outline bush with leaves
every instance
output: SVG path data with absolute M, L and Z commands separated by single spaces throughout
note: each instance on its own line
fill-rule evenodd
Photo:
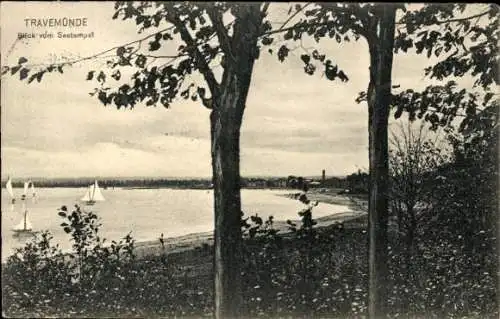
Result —
M 66 299 L 67 290 L 63 288 L 72 286 L 72 275 L 70 270 L 60 249 L 52 244 L 52 235 L 46 231 L 39 234 L 35 240 L 16 250 L 14 254 L 8 258 L 6 265 L 2 268 L 3 308 L 6 314 L 13 313 L 19 313 L 24 314 L 28 311 L 38 309 L 38 316 L 43 309 L 56 306 Z M 36 310 L 32 315 L 37 316 Z
M 399 313 L 418 314 L 424 316 L 479 317 L 498 316 L 496 277 L 498 270 L 496 243 L 496 229 L 498 214 L 498 108 L 488 115 L 484 113 L 466 121 L 468 129 L 457 132 L 448 132 L 447 138 L 451 141 L 452 153 L 447 157 L 433 144 L 423 142 L 418 135 L 413 137 L 407 134 L 400 142 L 399 148 L 406 152 L 392 153 L 391 162 L 394 174 L 400 177 L 399 183 L 401 196 L 392 200 L 408 203 L 404 210 L 406 220 L 413 221 L 414 238 L 413 253 L 408 250 L 408 246 L 397 236 L 393 238 L 393 246 L 398 249 L 391 255 L 390 266 L 394 288 L 389 298 L 391 307 L 399 309 Z M 417 200 L 426 204 L 412 217 L 406 208 L 416 204 Z
M 364 240 L 345 240 L 342 223 L 322 230 L 316 227 L 316 222 L 313 218 L 313 211 L 315 204 L 308 200 L 306 195 L 302 194 L 298 199 L 308 206 L 298 213 L 300 220 L 299 224 L 287 219 L 287 233 L 280 233 L 275 229 L 272 216 L 266 221 L 256 215 L 243 220 L 242 226 L 245 237 L 244 280 L 244 300 L 245 309 L 251 317 L 259 316 L 272 317 L 290 316 L 343 315 L 361 315 L 365 310 L 366 284 L 365 256 L 355 253 L 364 249 Z M 366 237 L 359 230 L 355 236 Z M 354 276 L 357 272 L 365 275 Z M 344 255 L 344 249 L 350 253 Z M 348 272 L 346 276 L 339 275 Z
M 134 240 L 129 234 L 118 242 L 112 241 L 108 247 L 104 245 L 105 239 L 101 239 L 98 235 L 100 225 L 96 213 L 83 211 L 75 204 L 75 209 L 70 213 L 65 205 L 59 210 L 59 214 L 65 221 L 60 225 L 71 237 L 73 251 L 64 254 L 59 247 L 51 242 L 52 236 L 49 232 L 45 231 L 38 235 L 32 242 L 28 242 L 25 247 L 18 248 L 13 256 L 9 257 L 4 269 L 8 283 L 3 287 L 9 299 L 3 304 L 15 308 L 10 310 L 16 312 L 16 308 L 23 308 L 27 311 L 50 309 L 57 312 L 59 307 L 71 307 L 76 305 L 80 308 L 87 306 L 91 309 L 110 305 L 102 305 L 102 300 L 111 300 L 119 295 L 132 300 L 134 296 L 133 290 L 125 294 L 124 290 L 131 287 L 136 279 L 137 272 L 134 268 Z M 121 293 L 113 295 L 117 290 Z
M 97 215 L 91 212 L 82 211 L 80 207 L 75 204 L 75 208 L 70 214 L 66 206 L 62 206 L 58 214 L 66 220 L 61 225 L 66 233 L 71 236 L 73 252 L 67 256 L 71 259 L 70 266 L 73 270 L 73 281 L 83 287 L 90 288 L 100 284 L 107 286 L 111 283 L 123 281 L 126 274 L 129 280 L 134 280 L 133 274 L 123 267 L 135 259 L 134 250 L 134 245 L 135 241 L 129 233 L 123 239 L 118 242 L 114 241 L 108 246 L 103 245 L 106 240 L 99 237 L 99 227 L 101 226 Z
M 71 212 L 61 209 L 64 220 L 63 227 L 67 227 L 75 246 L 73 255 L 64 254 L 50 242 L 51 234 L 43 233 L 33 242 L 28 244 L 9 259 L 3 270 L 3 306 L 5 314 L 12 316 L 33 317 L 58 316 L 83 317 L 210 317 L 213 309 L 212 253 L 205 249 L 166 254 L 165 245 L 160 256 L 134 257 L 131 237 L 108 247 L 98 236 L 99 223 L 95 215 L 76 208 Z M 244 307 L 240 309 L 242 316 L 275 318 L 320 317 L 325 318 L 338 317 L 361 318 L 367 315 L 368 276 L 366 246 L 367 234 L 365 229 L 339 224 L 319 228 L 313 218 L 314 206 L 304 195 L 302 200 L 311 204 L 299 213 L 300 222 L 287 221 L 287 232 L 279 230 L 271 216 L 266 220 L 256 215 L 241 221 L 244 237 L 242 279 Z M 405 276 L 406 269 L 400 267 L 401 254 L 391 244 L 389 258 L 390 279 L 386 283 L 390 292 L 386 297 L 391 308 L 390 318 L 429 317 L 493 318 L 497 314 L 495 272 L 491 266 L 497 264 L 493 254 L 485 254 L 481 257 L 466 254 L 446 232 L 437 243 L 419 240 L 417 246 L 419 253 L 412 256 L 412 276 Z M 161 235 L 159 244 L 166 243 Z M 81 266 L 78 260 L 84 256 Z

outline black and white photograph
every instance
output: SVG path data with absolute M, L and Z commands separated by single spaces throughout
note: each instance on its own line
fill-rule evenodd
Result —
M 499 307 L 498 202 L 499 36 L 499 6 L 492 3 L 208 2 L 119 1 L 97 2 L 1 1 L 0 6 L 1 251 L 2 318 L 367 318 L 499 318 Z

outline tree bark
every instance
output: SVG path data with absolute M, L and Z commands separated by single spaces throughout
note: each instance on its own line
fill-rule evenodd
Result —
M 241 209 L 239 163 L 239 148 L 240 126 L 234 120 L 234 114 L 227 114 L 242 106 L 236 101 L 223 101 L 220 105 L 226 112 L 212 111 L 211 115 L 212 147 L 212 161 L 214 196 L 215 228 L 214 235 L 215 246 L 214 258 L 215 280 L 215 304 L 216 318 L 232 317 L 235 309 L 241 302 L 240 297 L 241 293 L 240 284 L 240 263 L 241 239 L 240 216 Z
M 230 47 L 226 45 L 231 52 L 225 52 L 224 70 L 220 86 L 219 95 L 212 98 L 214 106 L 210 116 L 212 145 L 211 149 L 214 191 L 214 211 L 215 217 L 214 250 L 214 314 L 215 318 L 238 318 L 241 314 L 241 265 L 242 261 L 241 250 L 242 241 L 241 228 L 240 169 L 240 131 L 254 63 L 257 57 L 257 41 L 259 34 L 259 27 L 262 19 L 258 3 L 235 8 L 236 21 L 232 37 L 225 40 L 232 42 Z
M 369 155 L 370 177 L 369 212 L 369 291 L 368 310 L 369 318 L 385 318 L 387 313 L 386 304 L 388 271 L 387 267 L 388 257 L 387 249 L 388 245 L 387 223 L 388 219 L 388 197 L 389 193 L 388 184 L 388 125 L 389 107 L 391 95 L 391 79 L 393 55 L 395 20 L 395 6 L 386 4 L 380 6 L 374 20 L 374 28 L 372 35 L 367 38 L 370 50 L 370 81 L 368 89 L 369 124 Z

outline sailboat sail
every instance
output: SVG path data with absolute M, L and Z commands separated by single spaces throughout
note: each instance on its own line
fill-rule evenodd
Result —
M 9 195 L 12 199 L 14 198 L 14 194 L 12 185 L 12 181 L 10 177 L 9 178 L 6 184 L 6 189 Z
M 95 201 L 104 201 L 105 199 L 102 194 L 98 184 L 96 180 L 93 189 L 93 198 L 91 198 Z
M 24 182 L 24 190 L 23 194 L 26 195 L 27 195 L 30 182 L 28 181 L 29 182 Z
M 33 229 L 33 227 L 27 215 L 26 216 L 26 217 L 21 220 L 14 228 L 14 230 L 21 231 L 29 231 Z
M 89 185 L 87 189 L 85 194 L 81 199 L 81 201 L 90 201 L 91 199 L 91 189 L 93 186 L 94 185 Z
M 96 180 L 95 183 L 89 186 L 85 194 L 81 199 L 81 201 L 89 202 L 104 201 L 105 199 L 102 194 L 97 182 Z

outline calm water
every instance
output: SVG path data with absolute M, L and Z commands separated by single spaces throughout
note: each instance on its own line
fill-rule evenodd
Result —
M 80 206 L 95 212 L 101 219 L 101 236 L 109 241 L 118 240 L 131 231 L 133 236 L 137 241 L 156 240 L 162 232 L 165 237 L 172 237 L 191 233 L 213 231 L 213 193 L 209 190 L 142 189 L 117 189 L 101 189 L 106 201 L 97 203 L 93 206 Z M 37 202 L 33 203 L 30 199 L 26 201 L 29 212 L 29 217 L 35 231 L 48 230 L 53 234 L 55 243 L 60 244 L 61 248 L 66 249 L 70 248 L 68 236 L 60 226 L 63 219 L 57 215 L 58 208 L 65 204 L 70 209 L 75 204 L 82 204 L 78 201 L 85 193 L 86 188 L 38 188 L 37 193 Z M 246 215 L 252 215 L 256 213 L 265 218 L 270 215 L 274 216 L 276 220 L 297 219 L 297 212 L 305 207 L 300 202 L 276 195 L 291 192 L 286 190 L 250 190 L 244 189 L 242 193 L 242 206 Z M 12 253 L 13 249 L 22 245 L 27 239 L 13 237 L 12 228 L 22 219 L 20 199 L 12 208 L 6 190 L 2 188 L 2 260 Z M 321 204 L 314 209 L 314 218 L 347 211 L 347 207 L 339 205 Z M 22 194 L 22 189 L 14 189 L 15 194 Z

